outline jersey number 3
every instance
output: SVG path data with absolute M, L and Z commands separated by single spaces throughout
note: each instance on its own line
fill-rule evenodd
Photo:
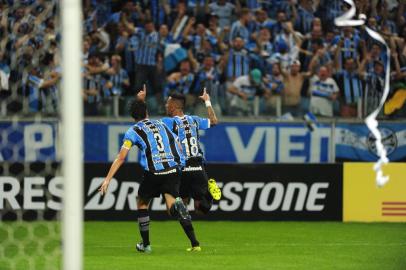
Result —
M 163 152 L 164 150 L 164 146 L 162 136 L 158 133 L 154 133 L 154 139 L 155 139 L 157 143 L 157 147 L 158 151 Z

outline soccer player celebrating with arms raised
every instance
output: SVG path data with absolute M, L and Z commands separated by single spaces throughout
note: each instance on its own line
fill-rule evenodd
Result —
M 214 179 L 208 179 L 207 175 L 204 168 L 204 159 L 203 152 L 200 146 L 198 131 L 207 129 L 219 123 L 211 104 L 209 95 L 204 87 L 203 94 L 200 98 L 204 101 L 208 111 L 209 118 L 201 118 L 197 116 L 193 116 L 185 115 L 183 110 L 185 105 L 185 96 L 181 94 L 177 93 L 170 94 L 166 104 L 166 109 L 167 113 L 170 117 L 163 118 L 162 121 L 178 136 L 183 148 L 183 152 L 186 158 L 186 165 L 183 169 L 181 175 L 180 195 L 186 204 L 189 202 L 190 198 L 194 199 L 195 212 L 202 214 L 207 214 L 212 206 L 213 200 L 219 200 L 221 197 L 221 191 Z M 140 100 L 145 100 L 146 94 L 145 88 L 136 96 Z
M 148 119 L 147 107 L 144 101 L 135 99 L 131 105 L 131 115 L 136 122 L 125 134 L 123 144 L 104 181 L 99 190 L 103 196 L 106 192 L 109 184 L 113 176 L 124 162 L 127 155 L 131 147 L 135 145 L 141 150 L 141 157 L 140 164 L 144 169 L 144 174 L 138 190 L 137 203 L 139 228 L 142 239 L 142 242 L 136 245 L 136 249 L 141 252 L 151 253 L 151 247 L 149 239 L 149 222 L 150 220 L 148 210 L 151 199 L 159 196 L 163 194 L 169 214 L 177 218 L 191 242 L 191 248 L 187 249 L 190 251 L 200 250 L 199 243 L 196 239 L 190 216 L 186 207 L 179 196 L 180 176 L 180 168 L 184 166 L 185 159 L 180 146 L 177 136 L 164 124 L 160 121 Z

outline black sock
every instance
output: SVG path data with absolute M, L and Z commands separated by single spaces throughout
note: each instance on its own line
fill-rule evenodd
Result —
M 138 221 L 140 233 L 141 236 L 143 241 L 143 245 L 145 246 L 150 245 L 149 238 L 149 224 L 150 220 L 149 216 L 148 211 L 147 209 L 139 209 L 138 212 Z
M 205 197 L 203 197 L 200 201 L 198 206 L 198 210 L 200 210 L 203 214 L 207 214 L 210 210 L 213 204 L 213 198 L 209 199 Z
M 206 192 L 205 197 L 209 203 L 213 203 L 213 199 L 212 195 L 208 192 Z
M 175 208 L 175 204 L 171 204 L 173 205 L 171 206 L 169 211 L 171 216 L 178 218 L 178 214 Z
M 178 218 L 179 221 L 185 233 L 189 239 L 191 243 L 192 247 L 199 246 L 199 242 L 197 240 L 195 235 L 194 230 L 191 219 L 189 214 L 187 219 L 182 218 L 175 204 L 175 203 L 171 206 L 170 211 L 171 216 Z M 184 204 L 183 207 L 185 207 Z
M 195 235 L 193 226 L 191 220 L 183 219 L 179 221 L 185 233 L 189 239 L 191 243 L 192 247 L 199 246 L 199 242 L 197 240 Z

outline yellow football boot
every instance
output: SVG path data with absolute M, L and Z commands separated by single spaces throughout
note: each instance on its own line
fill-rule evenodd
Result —
M 196 247 L 187 248 L 187 251 L 190 252 L 200 252 L 201 251 L 201 247 L 199 246 L 194 246 Z
M 213 199 L 217 201 L 220 200 L 221 196 L 221 190 L 214 179 L 210 178 L 208 181 L 208 188 L 209 192 L 213 198 Z

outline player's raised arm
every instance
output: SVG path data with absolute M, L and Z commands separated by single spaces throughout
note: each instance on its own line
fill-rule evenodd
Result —
M 111 166 L 108 173 L 99 190 L 101 193 L 101 195 L 104 195 L 106 192 L 109 184 L 111 180 L 117 171 L 121 166 L 124 162 L 127 155 L 130 149 L 130 148 L 125 147 L 125 145 L 124 144 Z
M 143 86 L 143 89 L 139 91 L 136 97 L 138 100 L 145 101 L 146 99 L 146 97 L 147 91 L 145 83 Z
M 218 124 L 218 120 L 212 107 L 209 94 L 207 93 L 206 88 L 204 88 L 202 97 L 200 96 L 198 97 L 204 101 L 208 111 L 208 116 L 210 120 L 210 125 L 213 126 L 217 125 Z

